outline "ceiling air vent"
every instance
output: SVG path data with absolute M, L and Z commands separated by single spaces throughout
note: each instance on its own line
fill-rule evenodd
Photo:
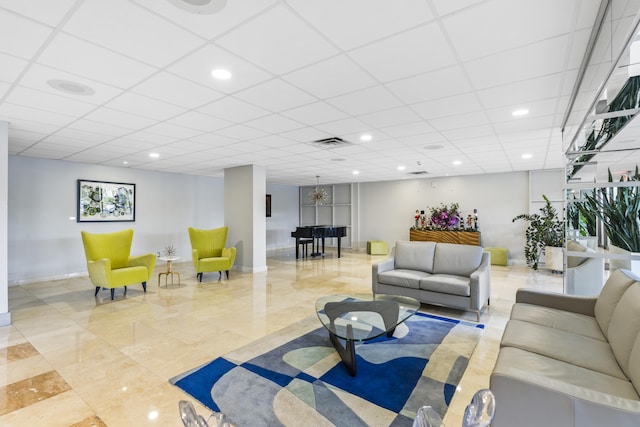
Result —
M 416 171 L 410 172 L 407 174 L 412 175 L 427 175 L 428 173 L 429 172 L 423 170 L 421 171 Z
M 317 146 L 328 148 L 332 148 L 346 145 L 350 145 L 351 143 L 338 137 L 332 137 L 323 139 L 316 140 L 311 142 L 312 145 Z

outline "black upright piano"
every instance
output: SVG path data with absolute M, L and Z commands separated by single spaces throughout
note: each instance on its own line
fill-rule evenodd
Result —
M 341 255 L 341 238 L 346 236 L 346 226 L 332 226 L 318 225 L 316 226 L 309 226 L 297 227 L 295 231 L 291 232 L 291 237 L 296 238 L 296 259 L 299 259 L 299 243 L 300 239 L 314 239 L 314 250 L 311 256 L 324 256 L 325 242 L 325 238 L 337 238 L 338 259 Z M 322 250 L 320 253 L 320 242 L 322 245 Z

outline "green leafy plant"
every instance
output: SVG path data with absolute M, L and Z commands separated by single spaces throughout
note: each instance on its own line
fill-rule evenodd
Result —
M 594 130 L 588 135 L 585 143 L 581 150 L 589 152 L 603 147 L 635 116 L 631 115 L 625 115 L 616 117 L 606 118 L 602 120 L 602 124 L 598 129 Z M 606 112 L 613 112 L 634 109 L 640 107 L 640 76 L 631 76 L 625 83 L 616 96 L 607 107 Z M 577 159 L 578 163 L 573 167 L 568 176 L 570 178 L 581 169 L 584 163 L 592 159 L 596 153 L 587 153 L 582 155 Z
M 521 214 L 512 219 L 512 223 L 518 220 L 524 220 L 530 222 L 525 232 L 526 241 L 525 248 L 525 255 L 528 265 L 537 271 L 540 255 L 545 252 L 545 247 L 549 246 L 556 247 L 563 247 L 565 242 L 564 224 L 558 217 L 557 211 L 553 206 L 546 195 L 542 195 L 546 205 L 540 209 L 540 213 L 530 214 Z
M 601 188 L 585 195 L 586 201 L 581 204 L 601 220 L 605 231 L 611 243 L 616 246 L 631 252 L 640 252 L 640 187 L 632 186 L 628 187 L 611 187 Z M 628 181 L 640 181 L 638 166 L 636 166 L 635 174 L 628 177 Z M 608 170 L 608 181 L 613 183 L 612 171 Z

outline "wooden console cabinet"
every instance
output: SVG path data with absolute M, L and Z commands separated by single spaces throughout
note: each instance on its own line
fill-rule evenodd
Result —
M 410 229 L 410 241 L 431 241 L 441 243 L 446 243 L 463 244 L 481 246 L 481 233 L 472 231 L 450 231 L 428 230 L 420 230 Z

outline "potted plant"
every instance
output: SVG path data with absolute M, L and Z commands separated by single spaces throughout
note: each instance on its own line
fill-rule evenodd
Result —
M 542 195 L 546 205 L 540 209 L 540 213 L 532 214 L 521 214 L 512 219 L 512 223 L 518 220 L 524 220 L 530 222 L 525 232 L 526 239 L 525 250 L 525 255 L 528 265 L 537 271 L 540 255 L 545 252 L 546 257 L 546 264 L 547 268 L 553 271 L 563 271 L 563 260 L 562 251 L 565 241 L 564 223 L 558 217 L 557 212 L 546 195 Z
M 602 221 L 603 227 L 610 242 L 610 252 L 615 253 L 640 253 L 640 187 L 636 186 L 627 187 L 608 187 L 595 190 L 590 194 L 586 194 L 583 205 Z M 621 263 L 616 260 L 612 260 L 613 267 L 631 269 L 631 260 L 625 260 Z M 635 173 L 626 178 L 629 181 L 640 181 L 640 174 L 636 165 Z M 613 183 L 612 172 L 608 170 L 608 181 Z M 620 181 L 626 181 L 624 176 Z

